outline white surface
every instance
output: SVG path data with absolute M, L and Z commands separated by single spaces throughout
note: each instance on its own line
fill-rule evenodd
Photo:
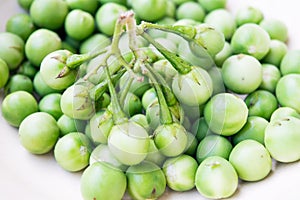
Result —
M 7 124 L 0 115 L 0 200 L 82 200 L 80 192 L 80 173 L 70 173 L 63 170 L 55 163 L 52 153 L 41 156 L 36 156 L 29 153 L 23 149 L 19 142 L 17 130 Z M 290 164 L 280 164 L 274 165 L 273 171 L 267 178 L 262 181 L 253 183 L 241 183 L 238 190 L 231 200 L 284 200 L 300 200 L 300 162 Z M 228 9 L 235 13 L 237 9 L 245 5 L 251 5 L 260 8 L 263 12 L 266 18 L 271 17 L 280 19 L 286 23 L 289 29 L 289 49 L 300 49 L 300 28 L 298 20 L 300 19 L 299 7 L 300 3 L 296 0 L 228 0 Z M 15 0 L 0 0 L 0 30 L 4 31 L 5 21 L 16 12 L 20 12 Z M 169 200 L 204 199 L 194 190 L 191 192 L 180 193 L 168 192 L 160 199 Z M 4 96 L 1 92 L 0 99 Z

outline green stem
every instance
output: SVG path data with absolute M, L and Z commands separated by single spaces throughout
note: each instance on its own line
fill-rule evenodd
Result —
M 193 26 L 175 25 L 165 25 L 155 24 L 147 22 L 142 22 L 140 26 L 141 28 L 145 30 L 148 29 L 155 29 L 164 31 L 172 33 L 179 35 L 185 39 L 188 40 L 194 40 L 194 38 L 196 35 L 196 31 L 194 27 Z
M 68 57 L 66 61 L 66 66 L 69 68 L 74 69 L 78 67 L 85 62 L 86 62 L 98 56 L 107 52 L 108 52 L 110 47 L 106 47 L 108 48 L 103 48 L 99 50 L 97 49 L 85 54 L 74 54 Z
M 90 93 L 90 97 L 94 100 L 97 100 L 101 98 L 103 94 L 107 91 L 108 87 L 108 83 L 107 80 L 104 80 L 97 85 L 92 88 L 89 93 Z M 118 74 L 111 75 L 111 79 L 114 85 L 115 84 L 116 84 L 119 79 L 123 76 L 126 71 L 127 70 L 122 69 L 121 70 L 116 73 Z
M 126 83 L 124 87 L 122 89 L 120 93 L 120 102 L 123 106 L 125 101 L 126 96 L 128 93 L 132 83 L 134 79 L 134 78 L 129 75 L 129 79 Z
M 149 64 L 146 64 L 147 71 L 148 70 L 149 70 L 160 84 L 161 84 L 161 88 L 164 95 L 166 99 L 168 106 L 172 106 L 176 104 L 177 102 L 177 100 L 174 94 L 171 89 L 168 85 L 165 79 L 159 73 L 154 70 L 153 69 Z
M 126 115 L 121 108 L 121 106 L 117 96 L 116 91 L 112 82 L 112 80 L 109 71 L 108 67 L 105 67 L 105 70 L 107 78 L 107 83 L 111 98 L 111 106 L 113 114 L 114 123 L 116 124 L 120 124 L 126 121 L 127 121 L 127 119 Z
M 155 77 L 150 71 L 146 71 L 145 73 L 149 78 L 151 80 L 157 94 L 158 99 L 159 103 L 160 113 L 160 120 L 161 124 L 169 124 L 173 123 L 173 120 L 172 115 L 168 107 L 168 106 L 167 102 L 163 93 L 160 85 L 157 81 Z M 146 68 L 150 67 L 149 65 L 148 67 L 146 63 Z
M 181 74 L 185 74 L 189 73 L 192 69 L 192 66 L 186 61 L 177 55 L 171 52 L 164 47 L 159 43 L 154 40 L 149 34 L 143 31 L 143 32 L 140 33 L 143 38 L 144 38 L 152 44 L 162 55 L 166 57 L 175 69 Z

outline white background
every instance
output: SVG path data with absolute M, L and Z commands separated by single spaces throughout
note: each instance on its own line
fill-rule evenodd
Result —
M 58 166 L 54 160 L 52 153 L 41 156 L 32 155 L 22 148 L 19 142 L 17 130 L 8 125 L 0 115 L 0 200 L 81 200 L 80 187 L 80 177 L 81 173 L 70 173 L 65 171 Z M 231 199 L 234 200 L 283 200 L 300 200 L 300 162 L 290 164 L 280 164 L 274 165 L 273 171 L 267 178 L 262 181 L 253 183 L 241 183 L 238 190 Z M 300 49 L 300 28 L 299 24 L 300 14 L 300 3 L 296 0 L 228 0 L 228 9 L 234 13 L 239 8 L 246 5 L 251 5 L 260 8 L 263 12 L 266 18 L 275 18 L 280 19 L 287 24 L 289 31 L 289 40 L 288 44 L 290 49 Z M 4 30 L 5 23 L 9 17 L 21 11 L 17 4 L 17 0 L 0 0 L 0 31 Z M 183 193 L 167 192 L 161 199 L 165 200 L 194 199 L 204 199 L 194 190 L 192 191 Z M 1 102 L 4 94 L 0 93 Z

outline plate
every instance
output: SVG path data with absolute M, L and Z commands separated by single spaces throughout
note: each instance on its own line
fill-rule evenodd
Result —
M 40 156 L 30 154 L 22 147 L 19 141 L 17 128 L 10 127 L 0 115 L 0 192 L 2 200 L 14 200 L 18 199 L 27 200 L 82 200 L 80 192 L 80 179 L 81 173 L 70 173 L 63 170 L 55 161 L 53 157 L 53 152 Z M 280 200 L 284 199 L 291 200 L 300 200 L 300 191 L 299 187 L 300 179 L 300 162 L 285 164 L 274 162 L 273 169 L 269 176 L 265 179 L 259 182 L 248 183 L 244 182 L 240 183 L 238 190 L 229 200 L 258 200 L 262 199 L 267 200 Z M 228 0 L 227 8 L 234 13 L 240 8 L 247 5 L 254 6 L 261 9 L 266 18 L 276 18 L 281 20 L 288 26 L 289 32 L 289 38 L 288 45 L 290 49 L 300 49 L 300 27 L 297 22 L 300 17 L 299 8 L 300 2 L 293 0 Z M 17 4 L 17 0 L 1 0 L 0 7 L 0 31 L 4 31 L 5 23 L 10 16 L 21 11 Z M 168 190 L 160 199 L 165 200 L 186 200 L 191 199 L 196 200 L 205 200 L 195 189 L 189 192 L 179 193 Z M 0 93 L 0 102 L 2 102 L 3 96 L 3 90 Z

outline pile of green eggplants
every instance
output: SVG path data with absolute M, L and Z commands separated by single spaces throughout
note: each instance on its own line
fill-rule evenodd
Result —
M 300 90 L 300 50 L 289 50 L 287 46 L 288 32 L 286 25 L 278 19 L 267 19 L 257 7 L 243 7 L 234 15 L 226 9 L 226 0 L 17 0 L 24 12 L 13 16 L 6 22 L 6 31 L 0 34 L 0 85 L 5 95 L 1 106 L 2 116 L 10 125 L 18 128 L 21 145 L 32 154 L 44 154 L 53 150 L 54 158 L 63 169 L 72 172 L 82 171 L 81 192 L 84 200 L 121 199 L 127 194 L 133 199 L 156 199 L 164 195 L 166 188 L 181 192 L 196 189 L 204 198 L 215 199 L 226 198 L 235 194 L 240 180 L 252 182 L 262 180 L 272 172 L 272 161 L 286 163 L 298 161 L 300 157 L 300 92 L 294 92 Z

